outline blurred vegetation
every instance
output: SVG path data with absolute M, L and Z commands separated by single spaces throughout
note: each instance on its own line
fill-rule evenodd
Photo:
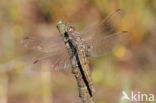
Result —
M 156 80 L 155 76 L 156 72 L 156 11 L 156 0 L 9 0 L 11 1 L 1 0 L 0 3 L 0 103 L 79 103 L 81 102 L 78 96 L 78 92 L 75 80 L 70 70 L 62 72 L 31 72 L 29 69 L 29 64 L 34 56 L 29 54 L 35 54 L 37 53 L 29 50 L 22 47 L 19 42 L 23 37 L 31 35 L 49 37 L 57 33 L 56 24 L 59 19 L 64 18 L 67 22 L 76 26 L 77 30 L 82 31 L 96 22 L 100 22 L 102 20 L 113 11 L 120 8 L 124 11 L 124 17 L 122 22 L 117 29 L 120 30 L 127 30 L 132 33 L 133 36 L 128 45 L 120 48 L 109 55 L 91 59 L 92 75 L 96 88 L 96 92 L 95 99 L 96 103 L 107 103 L 122 102 L 120 98 L 122 91 L 139 91 L 143 93 L 152 93 L 156 95 Z M 41 71 L 45 68 L 49 68 L 49 64 L 48 61 L 40 65 Z

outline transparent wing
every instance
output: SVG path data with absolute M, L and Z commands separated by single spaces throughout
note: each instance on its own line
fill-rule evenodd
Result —
M 118 9 L 112 13 L 104 19 L 101 23 L 96 25 L 88 30 L 82 34 L 82 38 L 86 44 L 88 48 L 88 55 L 95 56 L 100 56 L 106 54 L 110 52 L 118 45 L 122 45 L 126 44 L 129 39 L 131 38 L 131 34 L 129 32 L 125 31 L 117 32 L 118 33 L 113 33 L 116 28 L 120 23 L 123 17 L 123 12 L 119 9 Z
M 46 56 L 40 57 L 42 58 L 37 59 L 33 62 L 34 66 L 36 66 L 41 63 L 38 62 L 44 62 L 44 60 L 49 60 L 50 64 L 50 67 L 52 71 L 57 71 L 66 69 L 71 68 L 71 65 L 69 56 L 67 51 L 65 50 L 63 51 L 61 51 L 54 55 L 50 55 L 52 54 Z M 46 68 L 43 70 L 46 71 Z
M 69 56 L 62 38 L 56 37 L 58 38 L 51 38 L 47 39 L 34 37 L 25 37 L 25 38 L 21 40 L 21 42 L 23 45 L 25 47 L 29 49 L 36 50 L 42 52 L 47 53 L 49 54 L 33 61 L 33 62 L 35 68 L 39 63 L 40 62 L 44 62 L 42 61 L 48 60 L 52 63 L 49 64 L 51 64 L 51 68 L 53 68 L 50 70 L 59 70 L 66 69 L 71 67 Z
M 30 49 L 35 50 L 46 53 L 55 53 L 60 50 L 65 49 L 65 46 L 62 38 L 60 37 L 47 38 L 35 37 L 26 37 L 24 38 L 20 41 L 22 45 L 26 48 Z
M 70 60 L 69 55 L 66 51 L 61 51 L 65 53 L 61 53 L 60 55 L 56 55 L 55 56 L 56 59 L 51 59 L 52 65 L 51 63 L 51 68 L 54 68 L 55 70 L 59 70 L 71 68 L 71 64 Z M 59 56 L 59 58 L 57 57 Z
M 87 48 L 88 52 L 88 55 L 93 56 L 99 56 L 109 53 L 114 49 L 115 49 L 115 47 L 120 45 L 124 45 L 131 39 L 132 35 L 127 31 L 120 31 L 122 32 L 113 33 L 107 36 L 103 37 L 96 37 L 95 39 L 88 43 L 88 50 Z
M 122 19 L 123 15 L 123 12 L 119 9 L 118 9 L 112 13 L 104 19 L 101 23 L 94 26 L 90 28 L 83 33 L 81 34 L 83 34 L 82 37 L 84 40 L 85 41 L 91 41 L 95 38 L 100 34 L 102 34 L 103 37 L 108 35 L 109 34 L 113 33 L 113 32 L 120 23 Z

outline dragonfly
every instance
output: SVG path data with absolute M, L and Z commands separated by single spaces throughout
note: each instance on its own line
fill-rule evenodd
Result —
M 93 96 L 95 90 L 90 73 L 89 66 L 89 57 L 94 57 L 101 56 L 105 54 L 104 52 L 108 52 L 112 51 L 114 47 L 118 44 L 124 44 L 130 39 L 131 35 L 128 31 L 122 31 L 114 33 L 115 30 L 118 25 L 121 21 L 123 13 L 120 9 L 118 9 L 113 12 L 104 19 L 101 23 L 94 26 L 90 28 L 82 33 L 77 32 L 74 27 L 74 26 L 67 24 L 62 20 L 58 21 L 57 27 L 61 35 L 61 36 L 54 37 L 46 39 L 34 37 L 27 37 L 23 38 L 21 42 L 22 42 L 23 46 L 30 49 L 35 50 L 46 53 L 50 53 L 48 54 L 50 55 L 42 57 L 34 61 L 34 65 L 46 59 L 50 59 L 51 63 L 51 68 L 57 70 L 61 70 L 69 68 L 74 68 L 78 67 L 80 71 L 82 77 L 87 88 L 88 92 L 91 97 Z

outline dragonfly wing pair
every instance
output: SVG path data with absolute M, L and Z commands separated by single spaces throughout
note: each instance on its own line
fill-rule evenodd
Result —
M 34 61 L 34 64 L 38 64 L 37 63 L 42 61 L 46 59 L 49 59 L 51 63 L 51 66 L 52 70 L 60 70 L 68 68 L 72 67 L 71 66 L 70 61 L 67 50 L 66 50 L 64 42 L 62 38 L 60 37 L 56 37 L 45 39 L 38 37 L 39 38 L 33 37 L 26 37 L 22 39 L 21 42 L 24 47 L 30 49 L 45 53 L 46 53 L 46 56 L 41 57 Z
M 88 46 L 88 54 L 95 57 L 96 56 L 102 56 L 102 55 L 110 53 L 114 48 L 117 45 L 122 45 L 126 44 L 129 39 L 130 41 L 131 35 L 128 31 L 122 31 L 115 33 L 114 32 L 117 27 L 120 23 L 123 17 L 123 11 L 122 11 L 119 9 L 118 9 L 112 13 L 108 16 L 100 23 L 96 25 L 94 26 L 96 27 L 92 27 L 88 30 L 83 33 L 82 38 Z

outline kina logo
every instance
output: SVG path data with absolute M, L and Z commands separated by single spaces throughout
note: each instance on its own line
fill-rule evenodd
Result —
M 121 100 L 135 101 L 143 101 L 141 102 L 146 101 L 155 101 L 155 97 L 154 94 L 150 93 L 146 94 L 148 93 L 134 92 L 132 91 L 129 96 L 125 91 L 122 91 L 122 96 Z

